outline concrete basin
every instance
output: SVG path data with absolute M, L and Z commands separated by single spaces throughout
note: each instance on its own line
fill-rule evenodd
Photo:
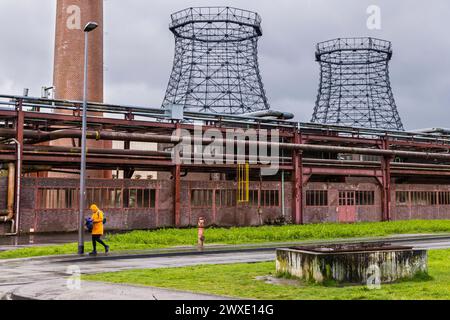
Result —
M 427 273 L 427 266 L 428 256 L 426 250 L 416 250 L 411 247 L 395 246 L 383 244 L 354 244 L 350 245 L 342 245 L 299 247 L 276 249 L 276 269 L 278 274 L 293 276 L 309 282 L 322 283 L 329 281 L 334 281 L 341 284 L 375 284 L 390 283 L 400 280 L 413 278 L 417 275 Z

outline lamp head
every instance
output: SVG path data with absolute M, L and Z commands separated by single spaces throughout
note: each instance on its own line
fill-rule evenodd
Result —
M 92 22 L 88 22 L 84 28 L 83 32 L 90 32 L 94 30 L 98 27 L 98 23 L 94 22 L 90 21 Z

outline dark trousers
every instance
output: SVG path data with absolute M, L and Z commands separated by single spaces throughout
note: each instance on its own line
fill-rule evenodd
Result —
M 96 252 L 96 244 L 97 242 L 101 244 L 106 249 L 107 245 L 101 240 L 101 235 L 92 235 L 92 239 L 93 251 Z

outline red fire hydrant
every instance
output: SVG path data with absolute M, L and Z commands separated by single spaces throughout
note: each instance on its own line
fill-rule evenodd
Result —
M 203 250 L 204 244 L 205 239 L 204 232 L 206 221 L 204 217 L 199 217 L 198 222 L 198 248 L 199 250 Z

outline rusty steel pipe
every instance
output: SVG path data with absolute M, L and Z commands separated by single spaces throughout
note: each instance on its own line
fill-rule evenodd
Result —
M 120 149 L 110 149 L 88 148 L 87 151 L 90 155 L 96 154 L 107 155 L 136 156 L 155 156 L 168 158 L 172 157 L 172 152 L 161 151 Z M 23 150 L 28 153 L 63 153 L 67 155 L 74 154 L 80 154 L 81 150 L 79 147 L 42 146 L 26 145 Z M 267 157 L 262 157 L 245 155 L 245 160 L 254 161 L 269 161 L 273 158 Z M 0 145 L 0 150 L 15 150 L 14 146 L 10 145 Z M 204 155 L 203 154 L 193 153 L 191 156 L 191 160 L 195 160 L 197 158 L 203 159 Z M 235 156 L 237 155 L 222 154 L 213 155 L 217 158 L 227 158 L 230 156 Z M 278 159 L 287 161 L 292 159 L 289 157 L 278 157 Z M 184 153 L 180 152 L 182 159 L 186 159 Z
M 135 156 L 153 156 L 170 157 L 172 153 L 168 152 L 145 150 L 135 150 L 113 149 L 87 148 L 87 153 L 91 154 L 121 155 L 126 156 L 132 155 Z M 24 151 L 29 152 L 42 152 L 40 153 L 54 152 L 58 153 L 59 152 L 71 154 L 81 154 L 81 148 L 77 147 L 71 147 L 49 146 L 25 146 Z
M 9 163 L 8 166 L 8 178 L 7 199 L 7 209 L 3 211 L 3 215 L 4 216 L 0 217 L 0 222 L 6 222 L 11 221 L 14 217 L 14 205 L 15 183 L 15 167 L 14 163 Z
M 380 166 L 381 164 L 380 162 L 372 161 L 342 160 L 326 159 L 304 158 L 303 160 L 305 164 L 312 164 L 310 165 L 326 163 L 327 164 L 353 165 L 374 166 Z M 391 165 L 392 168 L 404 169 L 413 168 L 420 168 L 427 169 L 429 168 L 447 170 L 445 169 L 450 169 L 450 165 L 436 164 L 413 163 L 407 162 L 392 162 Z
M 100 131 L 87 131 L 86 138 L 90 140 L 110 140 L 125 141 L 148 142 L 166 142 L 170 143 L 170 139 L 168 139 L 164 136 L 150 135 L 145 134 L 129 133 L 118 132 Z M 43 142 L 65 138 L 81 138 L 81 131 L 74 129 L 64 129 L 51 132 L 38 132 L 30 130 L 24 130 L 24 138 L 33 138 L 37 139 L 37 142 Z
M 426 159 L 437 159 L 450 160 L 450 153 L 438 153 L 379 149 L 353 147 L 346 147 L 322 145 L 313 145 L 289 143 L 250 141 L 242 142 L 247 146 L 257 146 L 272 147 L 289 150 L 299 150 L 299 151 L 340 153 L 372 155 L 387 157 L 414 157 Z M 177 144 L 183 141 L 183 137 L 174 136 L 154 135 L 135 133 L 127 133 L 103 131 L 87 131 L 87 139 L 106 140 L 131 141 L 158 143 Z M 39 142 L 63 138 L 77 138 L 81 137 L 81 131 L 72 129 L 60 130 L 54 132 L 46 133 L 26 130 L 23 135 L 27 138 L 38 138 Z M 220 139 L 211 139 L 191 137 L 189 142 L 205 144 L 215 142 L 219 144 L 230 143 L 238 143 L 234 140 Z
M 15 190 L 15 213 L 13 209 L 11 214 L 4 218 L 4 222 L 11 221 L 11 232 L 6 234 L 8 236 L 16 236 L 19 232 L 20 207 L 21 187 L 22 160 L 21 156 L 22 150 L 22 144 L 16 139 L 12 137 L 12 141 L 16 144 L 17 158 L 17 167 L 15 168 L 15 179 L 16 177 L 15 187 L 12 188 L 12 194 Z

